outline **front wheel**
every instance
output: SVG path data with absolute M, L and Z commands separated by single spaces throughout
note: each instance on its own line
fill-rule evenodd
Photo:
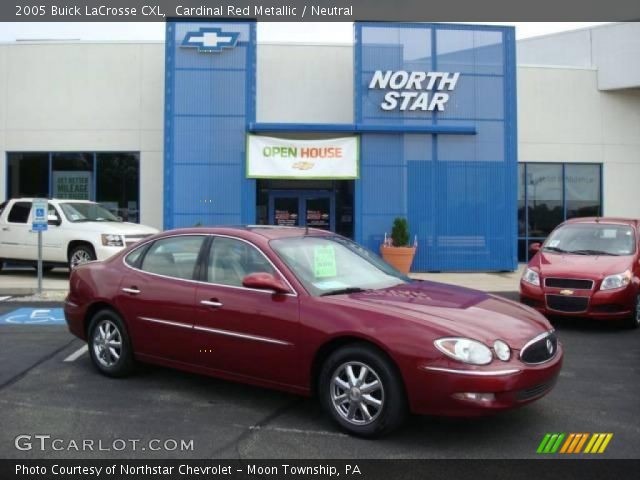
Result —
M 627 324 L 629 328 L 636 329 L 640 327 L 640 294 L 636 295 L 636 299 L 634 311 L 629 319 L 628 318 Z
M 79 245 L 72 249 L 69 255 L 69 269 L 72 270 L 77 267 L 77 266 L 97 259 L 94 249 L 88 245 Z
M 129 337 L 125 326 L 120 316 L 111 310 L 106 309 L 98 312 L 94 315 L 89 326 L 88 339 L 88 346 L 91 359 L 95 367 L 103 374 L 113 377 L 122 377 L 128 375 L 133 370 L 133 354 Z
M 319 379 L 319 393 L 322 404 L 327 413 L 345 430 L 352 434 L 364 437 L 375 437 L 389 433 L 400 426 L 407 414 L 407 404 L 403 385 L 399 373 L 387 358 L 374 347 L 364 344 L 354 344 L 342 348 L 331 354 L 324 364 Z

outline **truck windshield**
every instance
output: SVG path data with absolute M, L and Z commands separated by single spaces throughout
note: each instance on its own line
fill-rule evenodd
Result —
M 120 222 L 120 220 L 105 208 L 98 204 L 92 203 L 61 203 L 60 206 L 66 218 L 71 222 L 86 222 L 90 221 L 115 222 Z

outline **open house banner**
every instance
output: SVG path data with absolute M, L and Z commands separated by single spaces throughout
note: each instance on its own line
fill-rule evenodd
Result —
M 320 140 L 298 140 L 277 138 L 255 135 L 247 135 L 247 178 L 305 179 L 320 179 L 324 178 L 339 179 L 358 179 L 358 159 L 359 155 L 358 136 Z

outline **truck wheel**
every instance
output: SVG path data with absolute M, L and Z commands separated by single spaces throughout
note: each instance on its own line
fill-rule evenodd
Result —
M 79 265 L 92 261 L 96 260 L 96 255 L 92 247 L 88 245 L 78 245 L 72 249 L 69 255 L 69 269 L 72 270 Z

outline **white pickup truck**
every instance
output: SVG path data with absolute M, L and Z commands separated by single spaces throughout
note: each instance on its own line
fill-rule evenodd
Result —
M 43 265 L 46 270 L 59 266 L 67 266 L 71 268 L 89 261 L 105 259 L 129 245 L 158 232 L 155 228 L 137 224 L 123 222 L 105 208 L 95 202 L 77 200 L 48 199 L 48 230 L 43 233 Z M 32 198 L 20 198 L 6 201 L 0 205 L 0 271 L 4 262 L 33 264 L 37 263 L 37 233 L 32 231 Z

